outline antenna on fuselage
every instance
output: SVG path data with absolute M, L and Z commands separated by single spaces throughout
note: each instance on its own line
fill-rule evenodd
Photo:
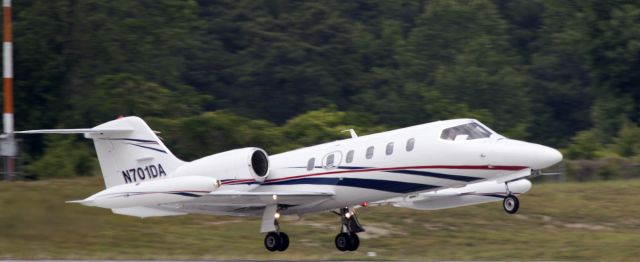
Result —
M 357 138 L 358 136 L 355 131 L 354 129 L 350 129 L 346 130 L 342 130 L 341 132 L 349 132 L 351 136 L 351 138 Z

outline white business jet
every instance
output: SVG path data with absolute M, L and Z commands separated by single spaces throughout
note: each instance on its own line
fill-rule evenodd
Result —
M 261 217 L 261 232 L 266 233 L 264 244 L 269 251 L 285 251 L 289 245 L 289 236 L 282 231 L 278 221 L 281 216 L 330 211 L 340 215 L 340 232 L 335 239 L 335 246 L 342 251 L 355 251 L 359 246 L 358 232 L 364 232 L 354 213 L 355 208 L 376 204 L 389 204 L 394 206 L 423 210 L 444 209 L 502 200 L 504 210 L 512 215 L 520 208 L 517 195 L 527 192 L 532 186 L 527 178 L 562 160 L 562 154 L 553 148 L 505 138 L 474 119 L 459 119 L 435 122 L 360 137 L 351 129 L 351 138 L 299 149 L 270 156 L 263 149 L 252 147 L 232 150 L 207 156 L 190 162 L 184 162 L 175 157 L 144 121 L 137 117 L 124 117 L 91 128 L 40 130 L 16 132 L 28 134 L 39 133 L 82 134 L 94 142 L 106 189 L 85 199 L 68 202 L 111 209 L 116 214 L 143 217 L 182 215 L 193 213 L 201 214 Z

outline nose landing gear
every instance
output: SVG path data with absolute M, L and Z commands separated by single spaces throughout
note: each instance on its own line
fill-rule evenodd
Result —
M 507 181 L 505 184 L 505 189 L 507 193 L 507 195 L 503 200 L 503 210 L 509 214 L 514 214 L 518 211 L 519 207 L 519 199 L 513 194 L 509 188 L 509 184 Z
M 506 212 L 510 214 L 514 214 L 518 211 L 519 207 L 519 202 L 518 198 L 514 195 L 512 194 L 510 194 L 506 196 L 503 201 L 503 208 L 505 211 Z

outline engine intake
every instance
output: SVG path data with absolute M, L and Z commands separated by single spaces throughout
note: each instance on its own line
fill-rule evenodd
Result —
M 251 160 L 251 166 L 255 174 L 259 177 L 264 177 L 268 175 L 269 168 L 269 164 L 267 155 L 266 154 L 263 150 L 256 150 L 252 153 Z

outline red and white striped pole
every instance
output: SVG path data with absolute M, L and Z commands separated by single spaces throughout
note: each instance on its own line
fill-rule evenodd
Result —
M 3 54 L 3 75 L 4 79 L 3 84 L 4 95 L 3 120 L 3 132 L 12 137 L 14 129 L 13 102 L 13 61 L 12 38 L 12 30 L 11 7 L 11 0 L 3 0 Z
M 13 136 L 14 128 L 13 101 L 13 66 L 12 33 L 11 0 L 3 0 L 3 75 L 4 79 L 3 84 L 4 97 L 3 112 L 3 130 L 2 153 L 5 158 L 5 178 L 12 181 L 15 177 L 15 158 L 17 154 L 17 145 Z

